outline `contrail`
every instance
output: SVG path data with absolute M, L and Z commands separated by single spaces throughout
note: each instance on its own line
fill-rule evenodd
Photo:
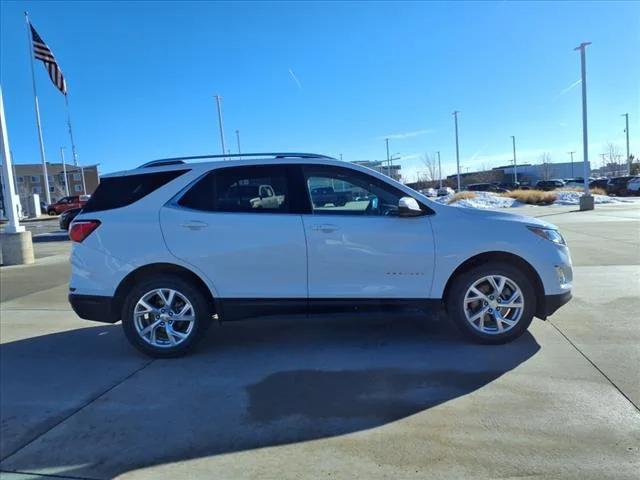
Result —
M 561 97 L 562 96 L 581 83 L 581 79 L 578 79 L 578 80 L 559 92 L 553 99 L 554 101 Z
M 296 76 L 291 68 L 289 68 L 289 72 L 292 78 L 295 82 L 297 85 L 299 89 L 303 89 L 303 88 L 300 82 Z

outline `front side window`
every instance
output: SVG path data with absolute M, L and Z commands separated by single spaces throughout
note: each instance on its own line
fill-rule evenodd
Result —
M 290 202 L 288 188 L 287 171 L 284 166 L 274 165 L 272 166 L 258 166 L 236 167 L 216 169 L 202 178 L 178 200 L 179 205 L 189 208 L 214 212 L 277 213 L 290 213 Z
M 372 176 L 346 168 L 309 165 L 304 167 L 304 176 L 313 212 L 319 214 L 386 216 L 396 216 L 398 212 L 398 205 L 400 198 L 407 195 L 401 191 Z

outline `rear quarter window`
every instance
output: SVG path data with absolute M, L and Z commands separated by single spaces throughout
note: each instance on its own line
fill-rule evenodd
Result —
M 175 170 L 169 171 L 104 178 L 83 208 L 83 213 L 101 211 L 119 208 L 127 206 L 139 200 L 183 174 L 190 170 Z

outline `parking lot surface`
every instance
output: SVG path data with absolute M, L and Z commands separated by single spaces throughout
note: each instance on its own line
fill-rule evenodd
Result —
M 527 207 L 510 211 L 539 216 L 558 225 L 570 245 L 574 262 L 574 299 L 546 322 L 535 320 L 529 333 L 507 346 L 482 346 L 465 343 L 444 321 L 413 316 L 358 318 L 291 318 L 261 319 L 215 326 L 193 356 L 172 360 L 152 360 L 137 353 L 126 341 L 119 325 L 102 325 L 78 319 L 66 303 L 69 241 L 36 244 L 36 265 L 0 268 L 2 283 L 0 321 L 0 479 L 35 478 L 40 475 L 89 479 L 228 478 L 531 478 L 638 479 L 640 470 L 640 216 L 639 204 L 600 206 L 593 212 L 575 212 L 575 207 Z

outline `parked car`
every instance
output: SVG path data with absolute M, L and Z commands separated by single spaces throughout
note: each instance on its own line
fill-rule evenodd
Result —
M 478 183 L 472 184 L 466 186 L 467 191 L 479 191 L 499 193 L 505 193 L 510 191 L 506 189 L 494 184 L 488 183 Z
M 570 188 L 583 188 L 584 186 L 584 177 L 574 177 L 576 178 L 571 178 L 565 179 L 563 180 L 565 184 L 564 186 Z M 587 179 L 589 183 L 595 180 L 594 178 L 590 177 Z
M 627 190 L 628 194 L 633 195 L 640 195 L 640 176 L 636 176 L 629 180 L 627 184 Z
M 323 207 L 329 204 L 338 207 L 344 206 L 348 202 L 352 200 L 352 196 L 351 192 L 346 192 L 334 191 L 333 187 L 319 187 L 311 189 L 311 199 L 315 206 Z
M 80 208 L 70 209 L 65 211 L 60 215 L 59 219 L 59 223 L 60 229 L 65 230 L 69 230 L 69 227 L 74 218 L 77 216 L 82 209 Z
M 455 192 L 452 188 L 448 187 L 444 186 L 446 187 L 442 187 L 437 190 L 437 196 L 444 196 L 448 195 L 456 193 Z
M 512 341 L 526 331 L 534 316 L 545 319 L 571 298 L 572 272 L 570 253 L 562 236 L 554 225 L 535 218 L 442 205 L 382 174 L 360 166 L 313 154 L 243 154 L 243 160 L 188 163 L 181 159 L 150 162 L 134 170 L 106 175 L 91 199 L 71 224 L 70 237 L 73 241 L 69 299 L 73 309 L 81 318 L 113 323 L 121 319 L 127 339 L 142 352 L 155 357 L 181 356 L 193 348 L 213 321 L 225 322 L 253 316 L 314 313 L 387 311 L 444 310 L 463 334 L 479 343 L 498 344 Z M 328 180 L 368 192 L 369 202 L 352 202 L 345 208 L 332 211 L 315 206 L 309 186 Z M 277 205 L 259 208 L 250 203 L 228 201 L 238 194 L 237 185 L 271 185 L 284 199 Z
M 609 179 L 607 178 L 599 178 L 593 180 L 589 182 L 589 188 L 591 189 L 598 188 L 606 191 L 607 190 L 607 186 Z
M 545 191 L 551 191 L 560 188 L 564 187 L 565 185 L 564 181 L 557 179 L 552 179 L 550 180 L 541 180 L 536 183 L 536 188 Z
M 495 185 L 508 191 L 510 191 L 520 189 L 521 189 L 522 185 L 518 182 L 501 182 Z
M 609 179 L 607 185 L 606 190 L 609 195 L 624 196 L 629 194 L 627 187 L 629 181 L 635 178 L 634 176 L 620 176 Z
M 58 201 L 47 206 L 47 215 L 57 215 L 62 213 L 67 210 L 76 208 L 80 208 L 84 206 L 87 202 L 90 197 L 85 195 L 77 195 L 71 196 L 64 197 L 59 200 Z

